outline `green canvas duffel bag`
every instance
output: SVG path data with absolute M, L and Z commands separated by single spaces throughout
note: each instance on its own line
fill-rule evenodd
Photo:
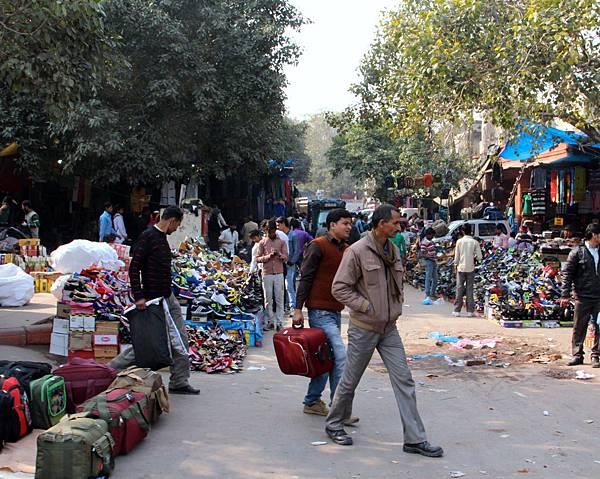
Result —
M 108 477 L 114 468 L 114 459 L 113 452 L 114 440 L 108 431 L 108 427 L 105 421 L 86 417 L 87 412 L 64 417 L 59 423 L 40 435 L 37 441 L 37 454 L 35 479 L 86 479 L 104 476 Z

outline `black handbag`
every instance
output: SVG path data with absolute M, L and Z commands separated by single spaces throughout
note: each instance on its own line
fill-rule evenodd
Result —
M 129 320 L 132 344 L 135 355 L 135 363 L 138 367 L 147 368 L 156 371 L 173 364 L 171 353 L 169 336 L 167 327 L 165 314 L 162 303 L 157 305 L 153 304 L 148 306 L 143 310 L 134 309 L 125 314 Z

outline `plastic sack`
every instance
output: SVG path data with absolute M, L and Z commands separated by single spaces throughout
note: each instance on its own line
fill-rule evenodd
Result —
M 53 284 L 51 288 L 51 294 L 56 297 L 59 301 L 62 299 L 62 295 L 64 287 L 66 283 L 70 277 L 70 275 L 66 274 L 68 275 L 63 275 L 56 279 Z
M 94 265 L 108 269 L 117 270 L 124 265 L 118 258 L 116 251 L 108 243 L 93 242 L 86 240 L 75 240 L 70 243 L 61 246 L 52 252 L 50 261 L 54 270 L 64 273 L 70 273 L 79 272 Z
M 7 307 L 19 307 L 28 304 L 34 295 L 35 291 L 33 277 L 26 273 L 20 268 L 13 264 L 0 265 L 0 306 Z

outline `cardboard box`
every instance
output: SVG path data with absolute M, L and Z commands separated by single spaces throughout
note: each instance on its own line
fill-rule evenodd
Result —
M 70 314 L 72 309 L 71 305 L 62 302 L 58 302 L 57 305 L 57 317 L 65 319 L 69 319 Z
M 96 321 L 96 328 L 95 332 L 98 334 L 118 334 L 119 327 L 120 321 Z
M 30 238 L 28 239 L 20 239 L 19 242 L 19 246 L 39 246 L 40 242 L 40 238 Z
M 50 351 L 49 349 L 50 354 L 62 356 L 68 356 L 68 347 L 69 335 L 61 333 L 53 332 L 51 335 Z
M 93 351 L 92 342 L 93 336 L 91 333 L 79 332 L 74 332 L 72 331 L 69 335 L 69 351 Z
M 70 315 L 69 319 L 70 323 L 70 331 L 76 331 L 95 332 L 95 316 L 81 315 Z
M 118 334 L 94 334 L 93 342 L 96 350 L 96 346 L 118 346 Z
M 69 334 L 69 325 L 70 323 L 68 319 L 64 319 L 56 317 L 55 317 L 53 321 L 53 327 L 52 332 L 54 333 L 65 334 Z
M 96 346 L 94 349 L 94 356 L 97 358 L 113 358 L 117 356 L 119 352 L 118 349 L 118 345 L 113 346 Z

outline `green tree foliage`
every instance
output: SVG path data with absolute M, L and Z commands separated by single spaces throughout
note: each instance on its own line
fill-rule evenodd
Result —
M 469 160 L 462 160 L 457 154 L 445 152 L 436 146 L 440 141 L 421 133 L 405 137 L 393 136 L 385 126 L 365 126 L 355 122 L 346 123 L 342 117 L 331 117 L 330 121 L 338 126 L 339 132 L 327 154 L 335 174 L 348 170 L 355 179 L 371 186 L 369 193 L 383 200 L 387 200 L 389 195 L 385 182 L 386 177 L 422 177 L 425 172 L 442 175 L 444 186 L 456 186 L 457 182 L 470 174 L 471 165 Z M 437 196 L 439 191 L 432 189 L 422 193 L 426 195 Z
M 337 130 L 330 126 L 324 114 L 313 115 L 307 122 L 306 129 L 306 151 L 311 160 L 310 175 L 300 185 L 305 192 L 313 195 L 320 189 L 325 197 L 339 197 L 344 194 L 360 193 L 362 189 L 362 183 L 357 181 L 350 171 L 342 169 L 335 174 L 328 158 L 327 153 L 331 147 Z
M 107 62 L 116 62 L 113 53 L 115 38 L 106 30 L 103 20 L 102 0 L 0 0 L 0 76 L 4 88 L 13 93 L 21 92 L 41 100 L 43 108 L 55 116 L 68 109 L 86 93 L 95 89 L 104 78 Z
M 514 130 L 526 118 L 540 123 L 559 118 L 581 129 L 596 141 L 600 141 L 600 3 L 596 0 L 405 0 L 383 20 L 377 39 L 360 67 L 364 79 L 354 88 L 361 100 L 360 113 L 363 120 L 378 117 L 390 122 L 396 131 L 412 133 L 426 127 L 444 122 L 453 123 L 471 118 L 473 110 L 482 111 L 488 120 L 508 130 Z
M 101 3 L 103 11 L 102 27 L 107 36 L 118 40 L 111 52 L 115 61 L 101 64 L 106 73 L 97 77 L 100 83 L 90 85 L 67 112 L 49 123 L 49 142 L 60 146 L 63 171 L 83 174 L 99 183 L 110 184 L 124 179 L 132 183 L 161 183 L 164 179 L 203 178 L 212 175 L 222 178 L 243 171 L 249 177 L 263 173 L 268 159 L 284 160 L 282 141 L 290 136 L 289 126 L 284 123 L 284 66 L 297 60 L 299 51 L 286 35 L 287 29 L 299 28 L 304 20 L 286 0 L 106 0 Z M 34 93 L 26 97 L 33 103 L 40 100 Z M 74 50 L 74 59 L 83 61 L 82 55 Z M 63 54 L 68 55 L 70 50 L 65 47 Z

